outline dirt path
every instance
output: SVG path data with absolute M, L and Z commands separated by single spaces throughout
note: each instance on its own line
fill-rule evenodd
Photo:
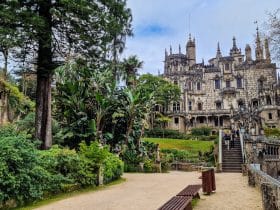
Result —
M 128 180 L 121 184 L 109 187 L 103 190 L 85 194 L 63 200 L 36 209 L 39 210 L 155 210 L 189 184 L 197 184 L 202 182 L 198 178 L 201 173 L 195 172 L 170 172 L 172 173 L 160 174 L 125 174 L 124 177 Z M 217 192 L 210 196 L 202 196 L 195 210 L 209 210 L 213 209 L 218 210 L 236 210 L 240 209 L 245 210 L 256 210 L 261 209 L 261 197 L 259 192 L 255 189 L 247 186 L 247 180 L 240 174 L 222 173 L 224 174 L 216 174 Z

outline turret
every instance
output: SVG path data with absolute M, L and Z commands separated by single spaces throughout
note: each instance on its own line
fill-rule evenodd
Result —
M 220 49 L 220 46 L 218 41 L 217 46 L 216 58 L 221 58 L 222 56 Z
M 233 37 L 233 45 L 231 49 L 230 50 L 230 55 L 232 56 L 236 55 L 240 55 L 241 54 L 241 50 L 239 49 L 238 48 L 236 44 L 236 39 L 237 38 Z
M 256 61 L 264 60 L 263 59 L 263 49 L 260 39 L 258 28 L 257 29 L 256 44 L 255 54 L 256 56 Z
M 192 65 L 196 64 L 196 48 L 195 41 L 194 37 L 192 41 L 191 37 L 191 33 L 189 36 L 189 39 L 186 46 L 186 52 L 187 58 L 189 65 L 190 66 L 194 66 Z
M 170 44 L 170 55 L 172 55 L 172 46 Z
M 246 61 L 252 61 L 252 55 L 251 48 L 249 44 L 247 44 L 245 48 L 245 51 Z
M 181 54 L 181 45 L 179 43 L 179 54 Z
M 268 39 L 266 38 L 264 42 L 265 51 L 266 61 L 267 63 L 271 63 L 271 59 L 269 47 L 268 43 Z

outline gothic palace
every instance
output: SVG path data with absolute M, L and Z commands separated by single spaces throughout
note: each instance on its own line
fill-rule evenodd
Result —
M 251 46 L 247 44 L 245 48 L 245 55 L 242 54 L 241 49 L 237 47 L 236 41 L 233 37 L 233 44 L 228 56 L 223 56 L 218 42 L 216 56 L 209 60 L 209 64 L 199 63 L 196 62 L 196 46 L 195 39 L 190 36 L 186 45 L 186 54 L 182 53 L 179 45 L 179 53 L 172 53 L 172 49 L 170 46 L 170 53 L 165 52 L 164 71 L 164 78 L 180 86 L 182 92 L 180 101 L 170 104 L 166 113 L 172 120 L 168 123 L 168 128 L 186 132 L 195 127 L 208 126 L 216 130 L 220 128 L 232 128 L 233 119 L 233 114 L 237 113 L 241 110 L 250 110 L 258 115 L 261 120 L 262 127 L 280 127 L 280 84 L 277 79 L 277 75 L 276 64 L 271 62 L 268 40 L 261 40 L 257 29 L 256 39 L 255 60 L 252 56 Z

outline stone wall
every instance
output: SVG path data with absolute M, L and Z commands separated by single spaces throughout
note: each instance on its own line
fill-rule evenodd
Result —
M 264 160 L 262 164 L 262 168 L 261 166 L 262 171 L 266 173 L 272 177 L 276 179 L 279 177 L 280 177 L 280 159 L 271 159 L 267 160 Z
M 249 165 L 248 168 L 248 184 L 251 186 L 259 188 L 261 192 L 262 196 L 263 204 L 263 208 L 266 210 L 279 210 L 280 208 L 280 182 L 262 171 L 258 169 L 253 165 Z

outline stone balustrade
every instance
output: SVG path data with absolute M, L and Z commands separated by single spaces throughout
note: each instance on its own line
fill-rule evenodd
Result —
M 276 210 L 280 209 L 280 182 L 262 171 L 257 167 L 253 164 L 252 164 L 248 166 L 248 182 L 250 186 L 258 187 L 260 190 L 262 194 L 263 204 L 263 208 L 266 210 Z

